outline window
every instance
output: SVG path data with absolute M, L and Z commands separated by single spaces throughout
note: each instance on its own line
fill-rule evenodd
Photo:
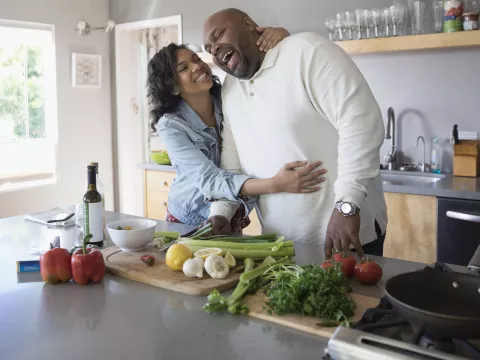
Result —
M 54 35 L 53 26 L 0 20 L 0 191 L 8 191 L 46 184 L 57 183 L 57 125 L 55 59 Z

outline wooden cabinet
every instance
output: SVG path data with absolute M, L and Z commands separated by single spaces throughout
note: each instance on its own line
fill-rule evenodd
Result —
M 165 220 L 168 198 L 168 193 L 175 177 L 175 173 L 171 172 L 164 172 L 148 170 L 145 170 L 145 211 L 145 216 L 149 218 L 161 220 Z
M 149 218 L 160 220 L 165 220 L 168 201 L 168 193 L 175 177 L 175 172 L 165 172 L 161 171 L 145 170 L 145 216 Z M 251 223 L 248 227 L 244 229 L 244 234 L 253 235 L 257 235 L 261 234 L 261 228 L 259 220 L 255 210 L 249 216 Z
M 387 234 L 384 249 L 384 256 L 394 258 L 425 263 L 432 263 L 436 261 L 437 237 L 437 208 L 436 197 L 394 193 L 385 193 L 387 205 L 388 219 Z

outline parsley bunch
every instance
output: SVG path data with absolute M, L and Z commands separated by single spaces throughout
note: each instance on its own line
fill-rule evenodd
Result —
M 347 283 L 347 279 L 343 276 L 340 266 L 336 266 L 325 269 L 315 265 L 301 266 L 284 266 L 267 272 L 264 276 L 270 279 L 264 290 L 268 298 L 265 308 L 270 314 L 274 313 L 278 315 L 293 314 L 298 314 L 320 318 L 326 323 L 337 322 L 348 326 L 348 319 L 354 315 L 355 303 L 348 294 L 351 290 Z

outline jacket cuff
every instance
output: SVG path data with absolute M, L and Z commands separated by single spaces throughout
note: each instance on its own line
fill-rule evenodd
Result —
M 362 203 L 366 196 L 366 194 L 362 191 L 358 189 L 346 186 L 342 186 L 342 187 L 337 189 L 335 192 L 335 203 L 341 201 L 346 202 L 350 202 L 357 206 L 357 207 L 361 208 Z
M 230 222 L 235 213 L 240 205 L 240 204 L 228 201 L 216 201 L 211 204 L 209 217 L 216 216 L 222 216 L 224 217 Z

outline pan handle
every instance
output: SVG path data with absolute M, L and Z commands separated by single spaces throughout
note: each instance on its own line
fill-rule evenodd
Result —
M 471 222 L 475 222 L 480 223 L 480 216 L 478 215 L 476 215 L 464 213 L 452 211 L 447 211 L 446 214 L 447 217 L 455 219 L 467 221 Z
M 479 245 L 475 253 L 470 261 L 468 265 L 468 269 L 475 272 L 479 272 L 480 274 L 480 245 Z

